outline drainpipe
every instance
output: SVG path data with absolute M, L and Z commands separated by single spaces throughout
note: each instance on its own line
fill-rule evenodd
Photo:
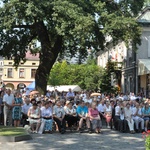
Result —
M 137 60 L 137 54 L 138 53 L 134 52 L 134 93 L 137 94 L 138 92 L 138 73 Z

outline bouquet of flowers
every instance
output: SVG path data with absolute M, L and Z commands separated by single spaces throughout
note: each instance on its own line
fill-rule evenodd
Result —
M 150 150 L 150 130 L 146 131 L 148 132 L 144 132 L 142 133 L 143 137 L 144 139 L 145 137 L 145 142 L 146 150 Z

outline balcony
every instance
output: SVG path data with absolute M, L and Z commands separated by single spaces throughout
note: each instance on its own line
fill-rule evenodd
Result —
M 124 62 L 113 62 L 114 64 L 114 70 L 117 71 L 121 71 L 123 63 Z

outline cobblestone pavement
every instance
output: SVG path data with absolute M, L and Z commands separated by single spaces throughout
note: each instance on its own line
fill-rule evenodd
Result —
M 33 139 L 34 140 L 24 141 L 13 143 L 7 142 L 9 143 L 0 143 L 0 150 L 144 150 L 144 139 L 143 139 L 141 134 L 120 133 L 116 131 L 107 129 L 103 129 L 103 134 L 98 134 L 92 133 L 94 134 L 82 133 L 82 134 L 75 132 L 77 133 L 73 133 L 67 132 L 66 134 L 62 135 L 58 133 L 39 135 L 32 135 Z

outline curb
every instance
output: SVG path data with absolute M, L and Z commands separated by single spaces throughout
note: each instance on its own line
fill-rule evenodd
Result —
M 32 139 L 31 135 L 27 134 L 28 135 L 20 135 L 16 136 L 18 135 L 14 136 L 0 136 L 0 141 L 3 142 L 17 142 L 22 141 L 31 140 Z

